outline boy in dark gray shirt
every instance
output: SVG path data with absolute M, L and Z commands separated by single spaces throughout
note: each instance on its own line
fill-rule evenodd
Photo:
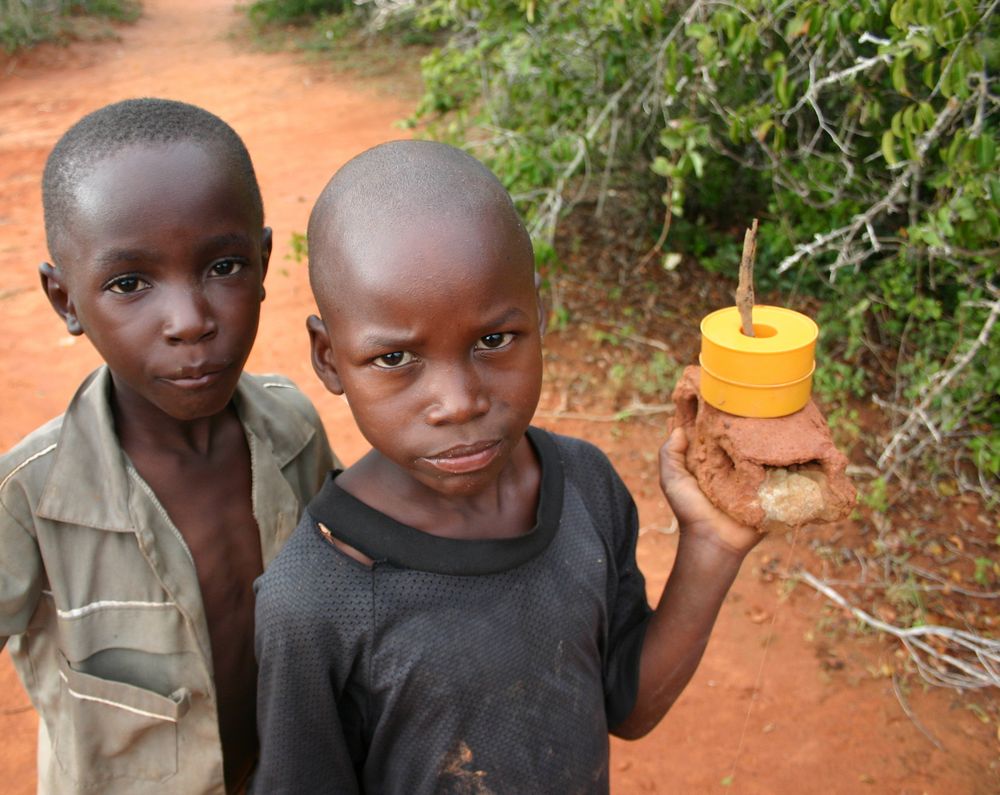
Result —
M 758 535 L 711 507 L 683 465 L 686 437 L 678 430 L 660 452 L 661 485 L 679 521 L 681 534 L 675 566 L 656 610 L 650 610 L 635 556 L 637 525 L 634 503 L 604 455 L 587 443 L 529 427 L 541 391 L 541 315 L 534 285 L 532 244 L 506 192 L 487 168 L 455 148 L 428 142 L 399 141 L 370 149 L 344 166 L 327 185 L 310 218 L 310 278 L 322 317 L 308 319 L 314 368 L 329 391 L 345 395 L 372 451 L 344 472 L 334 472 L 311 503 L 292 539 L 258 584 L 256 649 L 260 668 L 258 708 L 262 753 L 254 790 L 261 793 L 533 793 L 608 792 L 608 732 L 633 739 L 651 730 L 674 702 L 697 667 L 722 600 Z

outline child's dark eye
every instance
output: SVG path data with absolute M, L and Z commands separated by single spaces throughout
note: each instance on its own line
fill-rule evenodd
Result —
M 212 264 L 211 269 L 211 275 L 216 276 L 225 276 L 232 275 L 240 271 L 244 267 L 244 263 L 238 260 L 232 259 L 223 259 Z
M 374 366 L 384 369 L 394 369 L 411 362 L 414 358 L 411 353 L 403 351 L 397 351 L 376 357 L 373 361 Z
M 144 280 L 136 276 L 122 276 L 113 280 L 107 284 L 106 289 L 112 292 L 120 294 L 129 294 L 149 289 L 151 285 Z
M 512 342 L 515 336 L 513 333 L 507 332 L 502 333 L 495 333 L 486 335 L 480 338 L 475 347 L 478 350 L 492 350 L 504 347 Z

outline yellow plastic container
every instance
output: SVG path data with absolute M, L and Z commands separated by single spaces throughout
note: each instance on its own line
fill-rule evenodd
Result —
M 730 307 L 710 313 L 701 322 L 702 344 L 700 359 L 701 369 L 700 391 L 703 398 L 712 406 L 738 416 L 765 418 L 785 416 L 803 408 L 810 398 L 818 326 L 806 315 L 785 308 L 759 305 L 754 307 L 752 316 L 756 337 L 743 335 L 738 308 Z

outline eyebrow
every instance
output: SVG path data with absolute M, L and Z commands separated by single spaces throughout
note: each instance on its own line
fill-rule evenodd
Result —
M 135 248 L 114 248 L 100 253 L 95 260 L 96 264 L 102 268 L 113 268 L 123 264 L 144 261 L 154 261 L 160 258 L 155 250 L 133 247 Z M 199 243 L 197 247 L 197 253 L 201 256 L 232 246 L 250 247 L 252 243 L 250 236 L 243 232 L 230 232 L 209 237 Z
M 483 324 L 482 328 L 485 330 L 495 329 L 503 326 L 515 320 L 520 321 L 530 319 L 530 316 L 518 307 L 514 306 L 509 308 L 504 312 L 493 319 Z
M 138 248 L 123 248 L 121 249 L 111 249 L 100 253 L 95 259 L 95 263 L 100 267 L 104 269 L 108 269 L 116 267 L 126 263 L 131 263 L 155 258 L 153 253 L 147 250 Z
M 200 243 L 198 247 L 199 252 L 210 251 L 214 251 L 231 245 L 248 247 L 252 245 L 251 237 L 246 232 L 230 232 L 209 237 Z
M 401 332 L 397 334 L 390 332 L 372 332 L 361 338 L 360 343 L 366 349 L 370 349 L 381 350 L 388 349 L 393 351 L 402 349 L 413 344 L 416 340 L 416 335 L 408 332 Z
M 404 349 L 419 341 L 417 335 L 406 329 L 399 332 L 387 331 L 386 332 L 376 331 L 370 333 L 361 338 L 360 342 L 365 348 L 399 350 Z M 479 330 L 485 334 L 500 328 L 513 321 L 524 321 L 530 319 L 530 316 L 518 307 L 511 307 L 501 314 L 482 324 Z

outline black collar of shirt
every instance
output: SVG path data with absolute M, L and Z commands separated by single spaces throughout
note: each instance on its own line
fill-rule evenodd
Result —
M 551 434 L 530 426 L 526 434 L 539 459 L 542 472 L 535 526 L 528 532 L 517 537 L 497 539 L 459 539 L 436 536 L 400 523 L 355 498 L 340 487 L 335 480 L 339 470 L 328 475 L 320 491 L 309 504 L 308 512 L 312 518 L 321 523 L 337 538 L 360 551 L 376 562 L 386 562 L 398 567 L 451 575 L 481 575 L 498 573 L 524 564 L 544 551 L 557 531 L 562 511 L 564 484 L 564 472 L 558 449 Z

